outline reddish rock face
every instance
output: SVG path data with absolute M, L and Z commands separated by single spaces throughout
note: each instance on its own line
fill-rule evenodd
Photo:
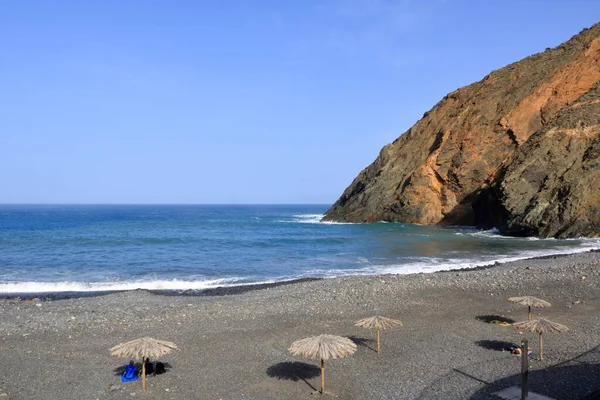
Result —
M 493 72 L 478 82 L 450 93 L 409 130 L 392 143 L 383 148 L 375 162 L 363 170 L 326 214 L 324 219 L 358 222 L 371 222 L 381 220 L 428 224 L 478 225 L 482 227 L 496 227 L 506 234 L 566 237 L 600 235 L 600 163 L 600 24 L 596 24 L 558 47 L 532 56 Z

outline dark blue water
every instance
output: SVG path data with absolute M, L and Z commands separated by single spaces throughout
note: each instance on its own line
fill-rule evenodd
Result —
M 328 205 L 141 205 L 68 205 L 0 205 L 0 293 L 111 290 L 142 288 L 157 289 L 200 289 L 219 286 L 274 281 L 305 277 L 322 277 L 358 274 L 430 272 L 438 270 L 470 267 L 503 261 L 553 254 L 581 252 L 600 247 L 598 239 L 560 240 L 539 240 L 531 238 L 507 238 L 489 231 L 432 227 L 396 223 L 356 224 L 319 223 Z

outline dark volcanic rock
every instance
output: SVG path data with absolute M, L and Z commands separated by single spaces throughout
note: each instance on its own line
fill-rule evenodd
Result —
M 594 89 L 561 111 L 554 122 L 534 135 L 518 149 L 515 155 L 504 168 L 503 175 L 475 207 L 482 224 L 499 226 L 502 231 L 516 235 L 536 235 L 548 237 L 600 236 L 600 129 L 600 83 Z
M 446 224 L 496 226 L 505 234 L 568 237 L 600 235 L 600 44 L 600 24 L 596 24 L 558 47 L 532 56 L 493 72 L 478 82 L 450 93 L 403 135 L 382 149 L 379 157 L 358 176 L 326 214 L 324 219 L 358 222 L 397 221 L 426 224 Z

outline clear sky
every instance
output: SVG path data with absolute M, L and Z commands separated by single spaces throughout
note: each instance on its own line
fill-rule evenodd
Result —
M 490 71 L 560 43 L 600 20 L 600 0 L 395 0 L 215 0 L 211 1 L 91 0 L 0 0 L 0 203 L 333 203 L 361 170 L 376 158 L 380 149 L 404 132 L 449 91 L 481 79 Z

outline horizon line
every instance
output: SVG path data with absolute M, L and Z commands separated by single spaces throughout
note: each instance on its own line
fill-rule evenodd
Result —
M 230 206 L 237 205 L 235 206 L 246 205 L 271 206 L 286 205 L 316 205 L 321 206 L 323 205 L 330 206 L 334 203 L 41 203 L 6 203 L 0 202 L 0 206 L 25 206 L 29 205 L 46 206 L 74 206 L 78 205 L 87 206 L 109 205 L 116 206 L 156 206 L 160 205 L 169 206 Z

